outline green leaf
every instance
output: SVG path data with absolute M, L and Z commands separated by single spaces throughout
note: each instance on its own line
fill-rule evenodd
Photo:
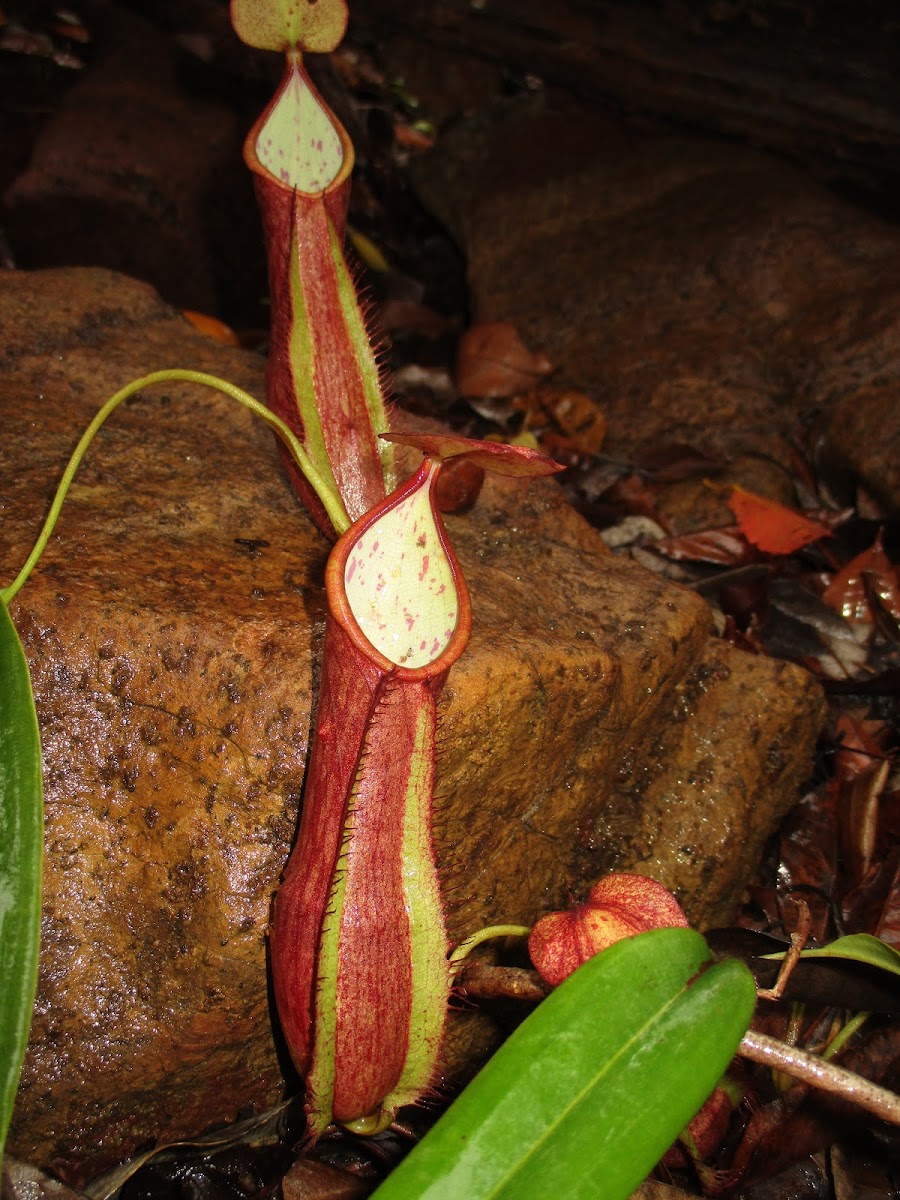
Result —
M 42 806 L 41 747 L 29 673 L 23 650 L 6 605 L 0 601 L 0 1158 L 7 1133 L 27 1042 L 37 980 L 41 912 Z
M 800 955 L 801 959 L 829 958 L 859 962 L 900 976 L 900 951 L 878 938 L 868 934 L 855 934 L 842 937 L 824 947 L 804 950 Z M 762 956 L 768 959 L 784 959 L 784 952 Z
M 753 978 L 743 963 L 731 958 L 710 966 L 711 956 L 703 937 L 688 928 L 667 928 L 625 939 L 587 962 L 562 983 L 519 1027 L 425 1137 L 376 1192 L 377 1200 L 522 1200 L 564 1197 L 568 1200 L 627 1200 L 704 1102 L 724 1072 L 749 1023 L 756 1000 Z

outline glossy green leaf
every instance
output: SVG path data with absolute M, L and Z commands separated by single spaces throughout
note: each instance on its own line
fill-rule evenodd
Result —
M 9 1123 L 27 1041 L 36 987 L 40 933 L 41 897 L 42 808 L 41 748 L 29 673 L 22 647 L 5 604 L 0 601 L 0 1156 Z
M 862 963 L 900 976 L 900 951 L 882 940 L 869 934 L 855 934 L 842 937 L 823 947 L 804 950 L 801 954 L 801 959 L 840 959 Z M 775 954 L 765 955 L 765 959 L 783 959 L 784 952 Z
M 623 940 L 581 966 L 525 1020 L 431 1130 L 374 1194 L 379 1200 L 523 1200 L 564 1197 L 568 1200 L 626 1200 L 702 1105 L 725 1070 L 749 1023 L 756 1000 L 753 978 L 743 963 L 732 959 L 713 964 L 704 938 L 688 928 L 667 928 Z

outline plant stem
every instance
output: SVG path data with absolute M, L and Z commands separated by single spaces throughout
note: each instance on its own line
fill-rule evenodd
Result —
M 152 373 L 132 381 L 108 400 L 96 414 L 79 441 L 68 462 L 39 536 L 27 560 L 12 584 L 0 591 L 0 597 L 8 605 L 24 584 L 40 558 L 52 533 L 75 474 L 91 442 L 106 420 L 119 405 L 136 393 L 154 384 L 166 382 L 187 382 L 211 387 L 234 399 L 268 423 L 286 444 L 300 469 L 316 492 L 337 533 L 344 533 L 350 523 L 342 502 L 336 493 L 325 481 L 313 465 L 302 445 L 287 425 L 264 405 L 235 385 L 206 373 L 184 369 L 167 369 Z
M 789 1074 L 806 1083 L 856 1104 L 886 1121 L 900 1126 L 900 1097 L 857 1074 L 790 1045 L 751 1030 L 744 1035 L 737 1052 L 750 1060 Z
M 822 1052 L 822 1057 L 828 1061 L 841 1052 L 849 1041 L 870 1016 L 869 1012 L 862 1011 L 856 1014 L 844 1025 Z
M 537 972 L 525 968 L 489 965 L 478 960 L 465 963 L 456 976 L 455 983 L 460 995 L 476 1000 L 507 999 L 521 1002 L 540 1003 L 552 990 L 551 985 L 544 983 Z
M 451 970 L 451 975 L 454 979 L 459 972 L 465 959 L 473 949 L 485 941 L 500 937 L 527 937 L 531 931 L 530 926 L 508 924 L 485 927 L 468 936 L 453 950 L 448 959 Z

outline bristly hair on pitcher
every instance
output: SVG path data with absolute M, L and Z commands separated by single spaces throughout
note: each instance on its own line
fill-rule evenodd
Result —
M 268 404 L 294 430 L 319 473 L 341 498 L 351 527 L 329 521 L 301 473 L 294 472 L 301 493 L 324 533 L 342 533 L 325 569 L 328 609 L 320 687 L 298 836 L 274 902 L 270 933 L 273 985 L 280 1021 L 296 1067 L 305 1080 L 310 1133 L 317 1137 L 335 1120 L 360 1133 L 376 1133 L 390 1124 L 397 1109 L 419 1099 L 434 1082 L 451 984 L 446 931 L 431 838 L 437 701 L 448 673 L 468 642 L 472 619 L 468 591 L 439 513 L 435 489 L 446 458 L 511 475 L 548 474 L 559 467 L 533 450 L 440 435 L 389 434 L 381 374 L 341 246 L 353 153 L 344 130 L 317 93 L 302 64 L 303 51 L 332 49 L 343 35 L 347 13 L 342 0 L 232 0 L 234 27 L 251 44 L 286 53 L 286 72 L 277 95 L 250 132 L 244 157 L 254 173 L 267 246 L 272 306 L 272 331 L 267 381 Z M 393 446 L 396 441 L 423 452 L 423 463 L 411 479 L 396 485 Z
M 384 376 L 372 338 L 370 317 L 359 298 L 343 247 L 354 151 L 346 131 L 316 89 L 303 64 L 303 53 L 334 49 L 343 36 L 348 12 L 343 0 L 232 0 L 232 20 L 239 35 L 251 45 L 286 53 L 285 73 L 278 91 L 245 139 L 244 158 L 254 177 L 266 244 L 272 317 L 267 378 L 268 405 L 294 429 L 316 467 L 341 495 L 350 521 L 358 519 L 393 488 L 397 481 L 392 446 L 377 439 L 377 433 L 388 428 Z M 299 472 L 286 459 L 290 477 L 320 528 L 332 539 L 336 533 Z
M 468 644 L 471 627 L 470 596 L 435 500 L 443 459 L 465 457 L 482 467 L 510 475 L 546 475 L 560 468 L 546 457 L 528 449 L 441 435 L 394 434 L 386 436 L 424 452 L 420 470 L 348 530 L 333 549 L 325 572 L 328 613 L 320 692 L 298 837 L 275 900 L 271 932 L 273 984 L 281 1022 L 296 1065 L 305 1078 L 311 1131 L 320 1134 L 334 1119 L 361 1134 L 386 1129 L 398 1108 L 417 1101 L 435 1082 L 451 984 L 447 937 L 431 835 L 437 702 L 450 669 Z

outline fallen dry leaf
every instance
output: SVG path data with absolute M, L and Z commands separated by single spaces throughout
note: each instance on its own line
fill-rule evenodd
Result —
M 538 393 L 539 404 L 535 412 L 526 417 L 526 426 L 534 428 L 544 415 L 554 424 L 570 447 L 583 454 L 595 455 L 601 451 L 606 435 L 606 419 L 596 402 L 584 392 L 570 389 L 559 392 L 545 390 Z M 548 445 L 548 452 L 553 452 L 553 448 Z
M 824 525 L 810 519 L 801 513 L 777 502 L 757 495 L 735 485 L 727 502 L 747 540 L 768 554 L 787 555 L 823 537 L 830 535 L 830 530 Z
M 463 334 L 457 350 L 456 379 L 458 390 L 463 396 L 484 397 L 510 396 L 524 389 L 533 387 L 538 379 L 550 373 L 553 366 L 544 354 L 531 352 L 523 343 L 514 325 L 509 322 L 491 322 L 473 326 Z
M 764 632 L 764 644 L 769 654 L 798 661 L 813 671 L 830 679 L 840 680 L 857 677 L 866 670 L 867 650 L 856 638 L 852 627 L 832 610 L 797 577 L 779 577 L 773 580 L 768 591 L 769 616 Z
M 656 482 L 672 482 L 690 478 L 709 476 L 724 468 L 725 463 L 690 445 L 672 442 L 655 444 L 642 449 L 635 458 L 635 464 L 643 470 L 649 472 Z
M 653 549 L 673 560 L 703 562 L 726 566 L 742 565 L 753 561 L 757 556 L 737 527 L 729 526 L 668 537 L 657 542 Z
M 835 757 L 835 772 L 840 781 L 848 781 L 873 769 L 884 757 L 883 743 L 890 732 L 885 721 L 869 718 L 864 711 L 846 710 L 838 714 L 836 725 L 836 735 L 840 742 Z
M 825 602 L 848 621 L 873 626 L 875 621 L 872 603 L 873 594 L 881 606 L 896 619 L 900 619 L 900 573 L 883 549 L 880 529 L 872 546 L 849 561 L 834 575 L 823 594 Z
M 228 345 L 237 346 L 241 344 L 237 334 L 227 325 L 216 317 L 191 310 L 182 310 L 182 316 L 195 328 L 217 342 Z
M 892 878 L 875 931 L 876 935 L 882 940 L 900 950 L 900 866 L 898 866 Z
M 282 1180 L 282 1192 L 285 1200 L 351 1200 L 368 1195 L 372 1189 L 370 1183 L 326 1163 L 300 1157 L 292 1166 Z

